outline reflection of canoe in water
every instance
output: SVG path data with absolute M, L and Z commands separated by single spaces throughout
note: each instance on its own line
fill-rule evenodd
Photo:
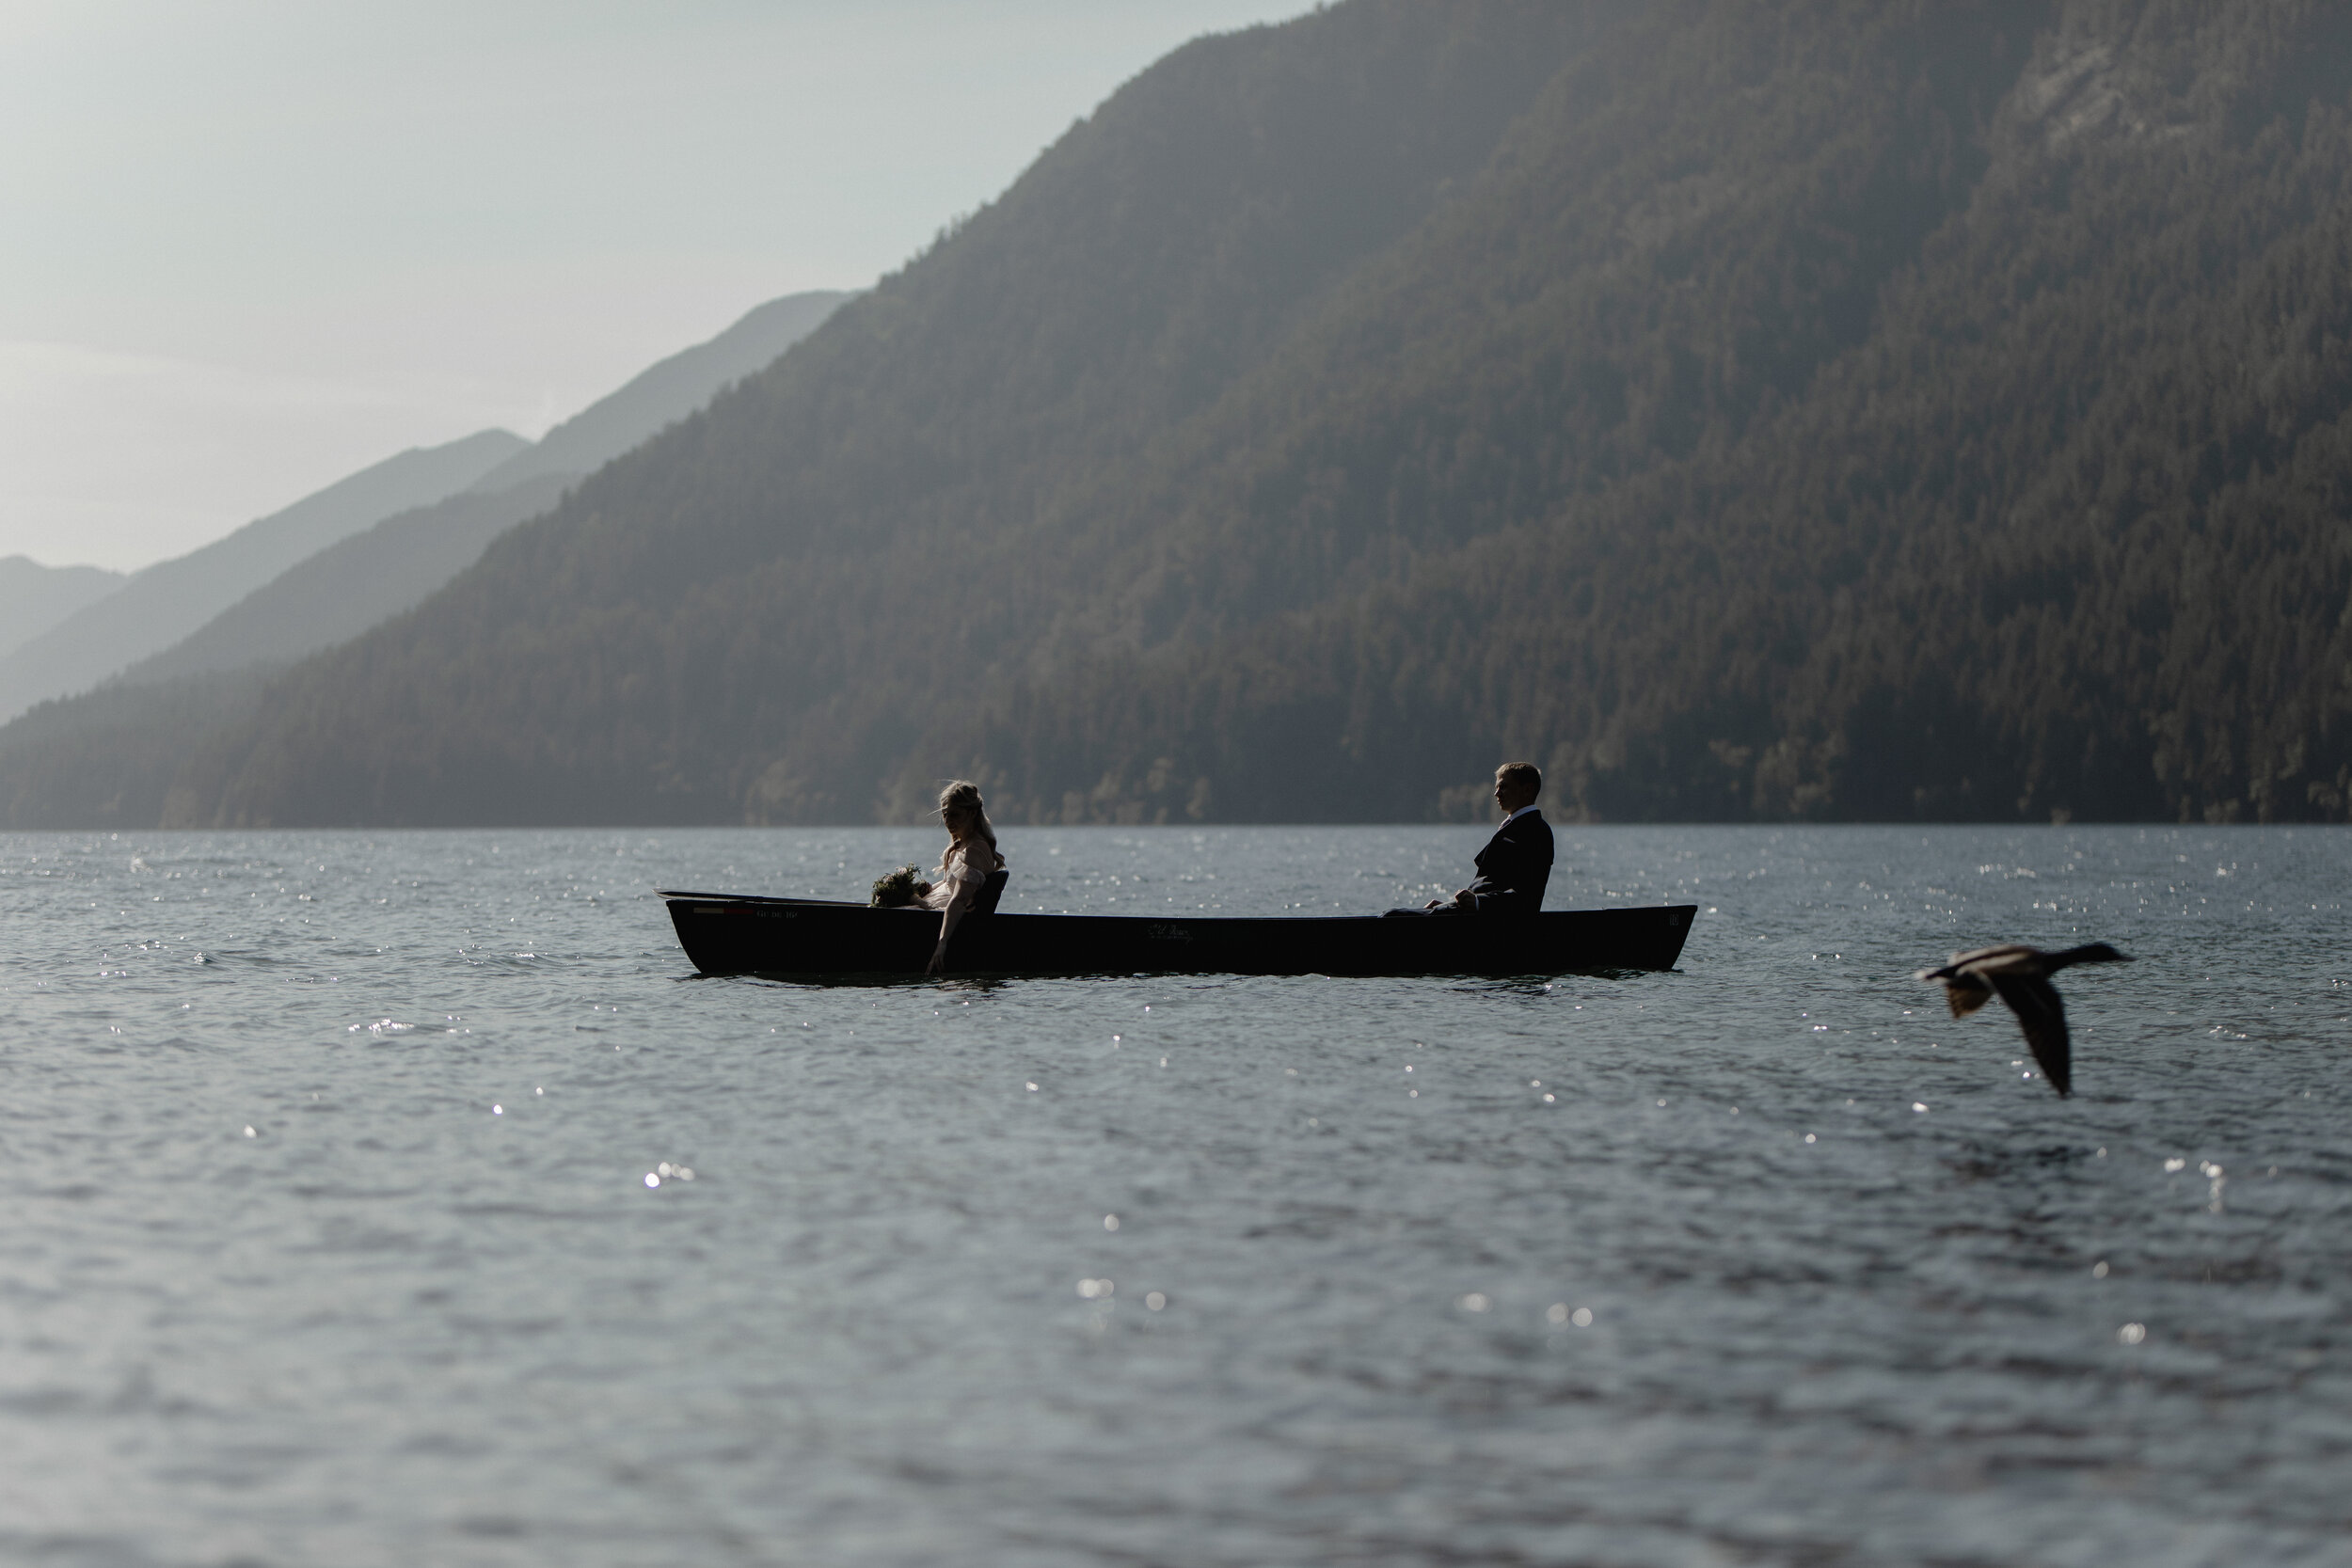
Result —
M 946 963 L 961 974 L 1055 974 L 1159 973 L 1293 974 L 1530 974 L 1608 970 L 1661 970 L 1674 966 L 1692 923 L 1695 905 L 1547 912 L 1527 917 L 1381 918 L 1377 916 L 1242 918 L 992 913 L 969 915 L 959 924 Z M 664 892 L 668 909 L 689 958 L 705 974 L 833 974 L 921 973 L 928 964 L 941 920 L 933 911 L 826 901 Z

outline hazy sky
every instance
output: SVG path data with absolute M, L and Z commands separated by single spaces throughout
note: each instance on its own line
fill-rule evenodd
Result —
M 1049 140 L 1185 38 L 1298 13 L 1301 0 L 479 0 L 234 1 L 0 0 L 0 554 L 129 568 L 190 549 L 392 451 L 499 424 L 532 437 L 665 354 L 712 335 L 757 302 L 803 288 L 863 286 L 901 262 L 950 218 L 996 196 Z

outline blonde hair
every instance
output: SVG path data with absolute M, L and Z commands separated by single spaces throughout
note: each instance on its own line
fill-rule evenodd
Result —
M 993 855 L 1001 863 L 995 832 L 987 813 L 978 786 L 969 780 L 956 780 L 945 784 L 938 797 L 937 810 L 943 820 L 951 806 L 969 811 L 972 818 L 969 835 L 984 840 Z

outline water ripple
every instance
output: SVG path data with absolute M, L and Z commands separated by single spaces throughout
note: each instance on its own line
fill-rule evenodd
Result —
M 2057 829 L 1564 830 L 1553 905 L 1695 901 L 1704 911 L 1679 973 L 1489 982 L 1184 977 L 827 986 L 688 977 L 652 886 L 694 885 L 855 897 L 878 869 L 936 848 L 916 830 L 0 837 L 0 1130 L 15 1181 L 0 1218 L 1 1557 L 73 1561 L 1430 1561 L 2192 1563 L 2341 1560 L 2352 1460 L 2352 970 L 2343 920 L 2352 834 L 2295 829 Z M 1470 830 L 1007 830 L 1014 908 L 1249 913 L 1389 907 L 1454 886 L 1480 837 Z M 2078 1092 L 2052 1096 L 2000 1007 L 1957 1022 L 1910 972 L 1957 948 L 2100 938 L 2141 961 L 2066 978 Z

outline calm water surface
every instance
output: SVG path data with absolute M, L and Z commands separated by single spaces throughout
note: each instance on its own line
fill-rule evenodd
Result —
M 1522 982 L 1173 977 L 837 987 L 691 978 L 650 888 L 666 885 L 847 895 L 935 840 L 915 831 L 0 836 L 0 1560 L 55 1564 L 2352 1563 L 2352 959 L 2346 946 L 2352 834 L 2307 830 L 1566 830 L 1552 907 L 1693 899 L 1704 912 L 1676 974 Z M 1009 830 L 1010 909 L 1370 911 L 1457 885 L 1479 832 L 1404 830 Z M 2051 1095 L 2001 1009 L 1955 1024 L 1909 972 L 1960 945 L 2100 939 L 2142 961 L 2068 974 L 2078 1093 Z

